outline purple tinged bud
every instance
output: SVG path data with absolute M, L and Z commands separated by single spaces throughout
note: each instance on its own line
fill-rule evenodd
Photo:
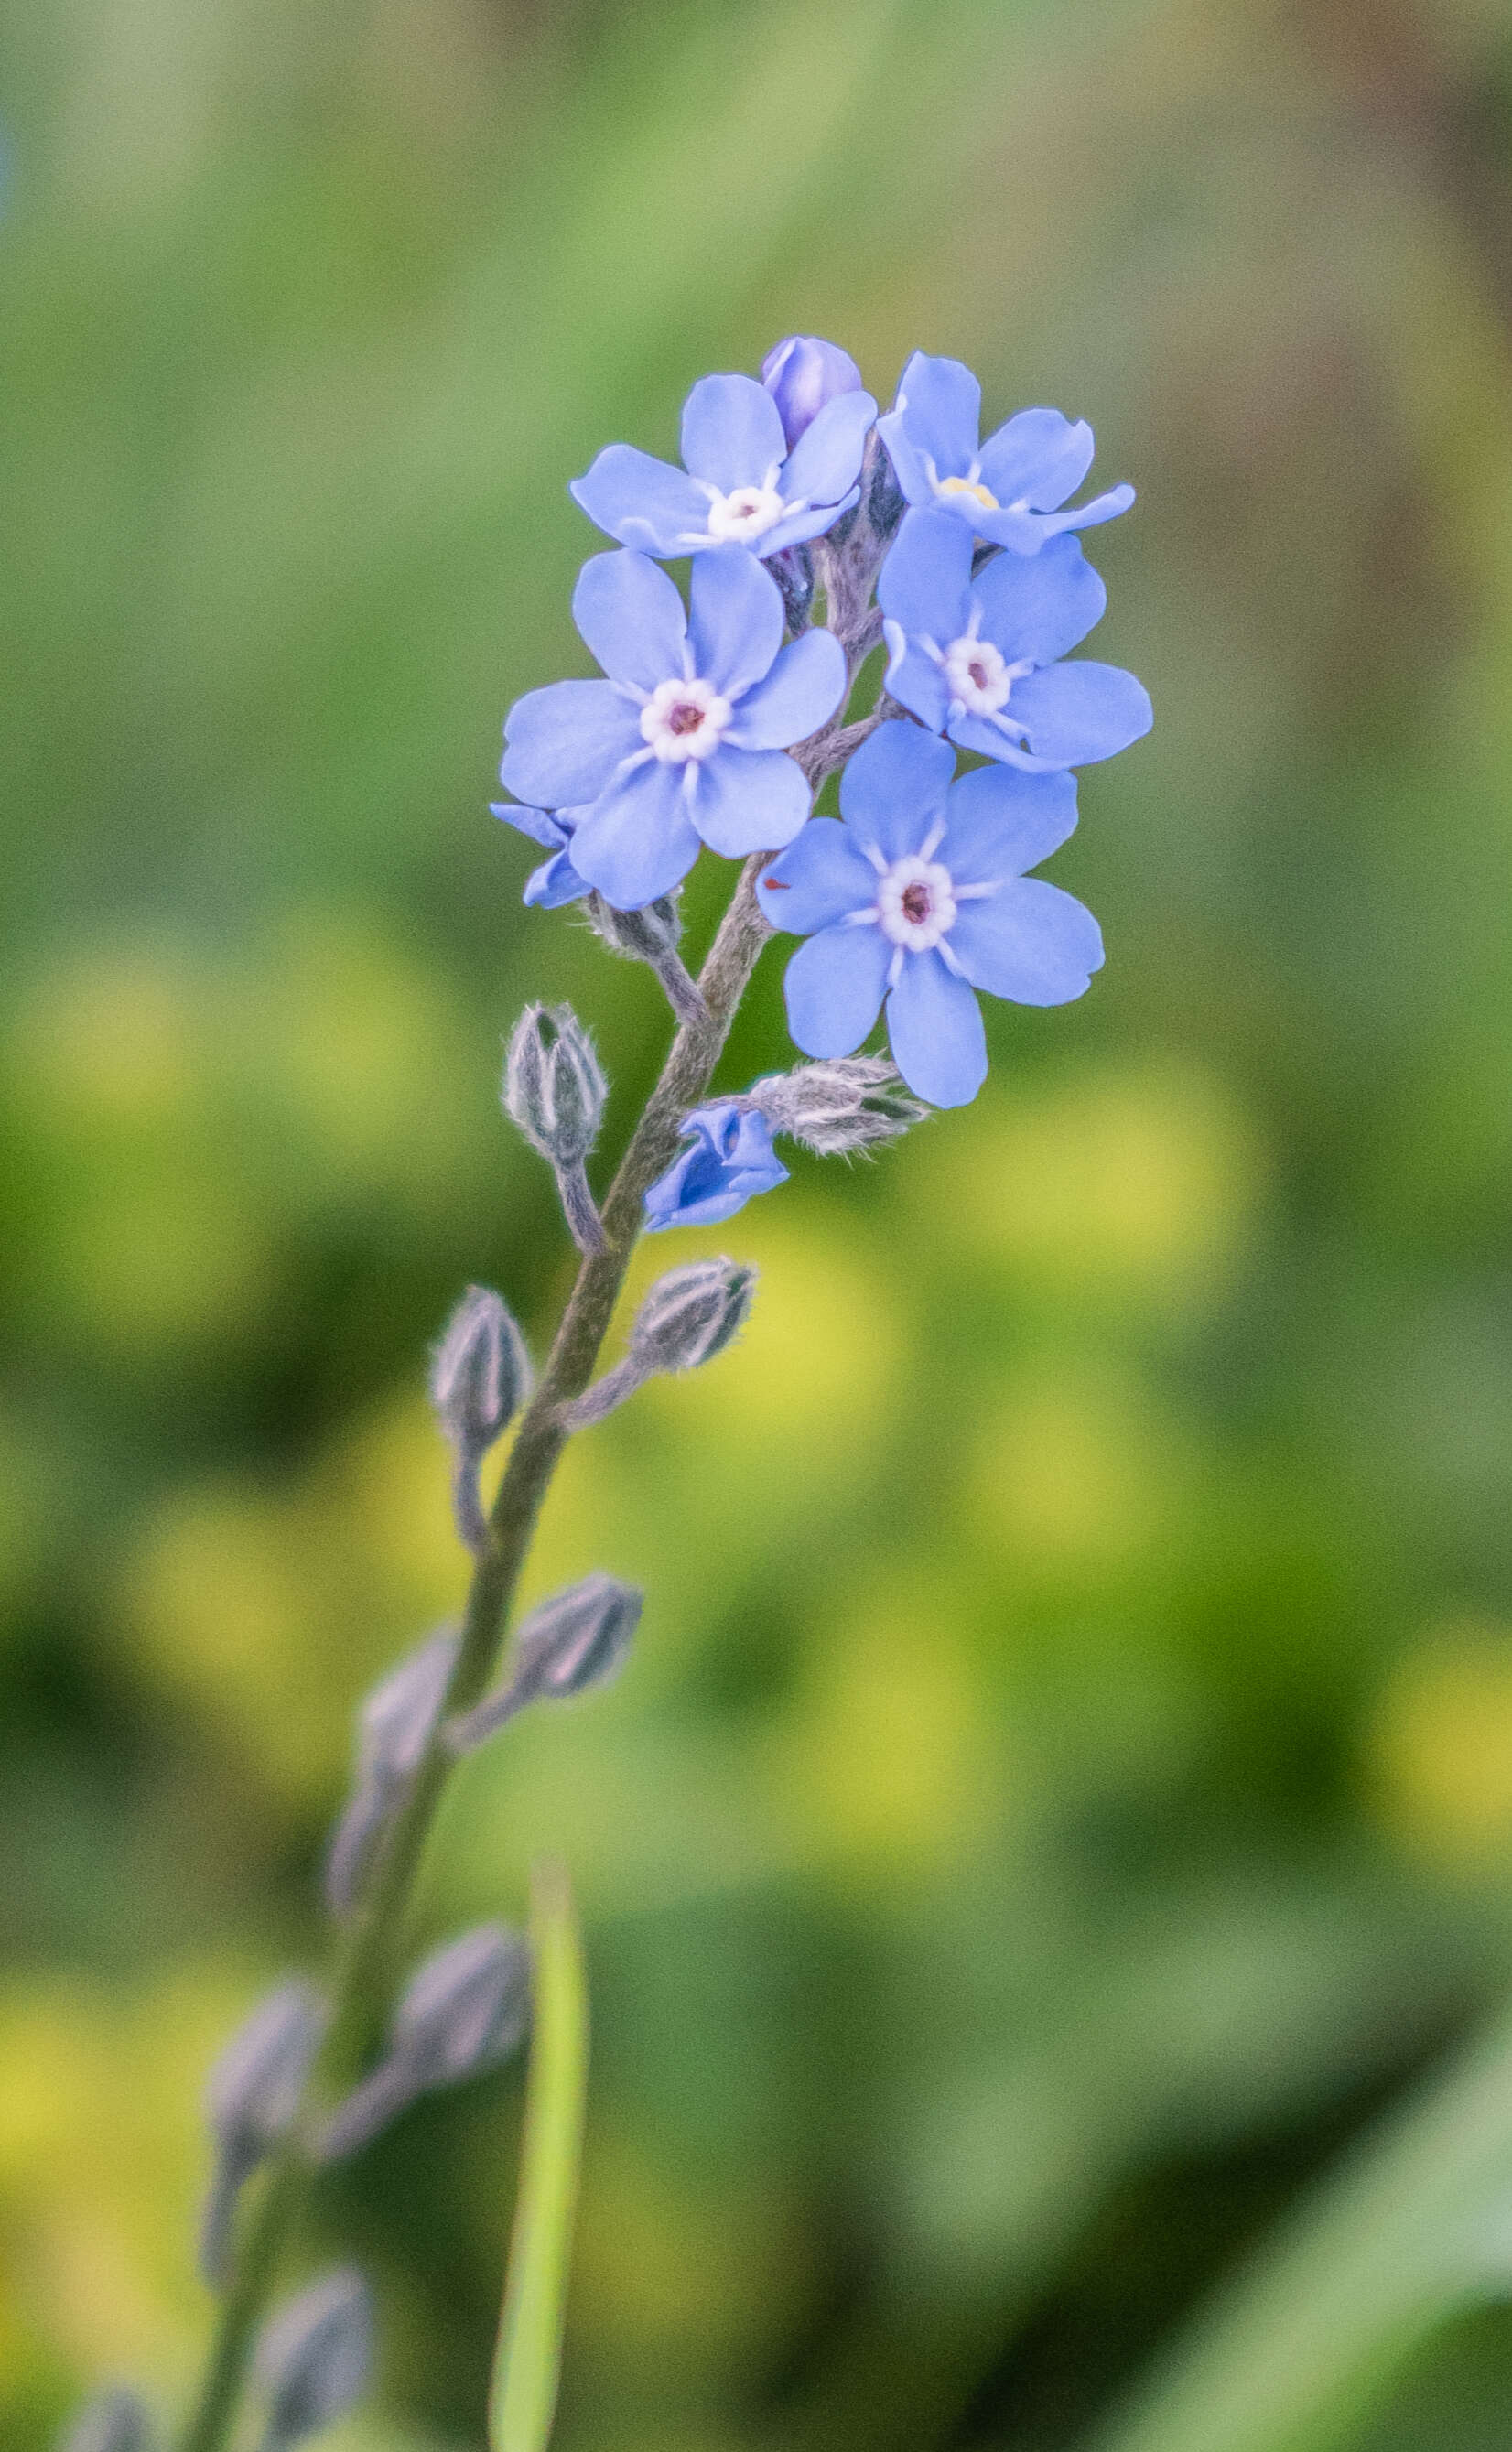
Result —
M 289 2131 L 298 2113 L 308 2070 L 325 2030 L 328 2011 L 319 1994 L 308 1984 L 295 1980 L 279 1987 L 256 2007 L 215 2062 L 206 2086 L 206 2115 L 215 2140 L 215 2157 L 199 2229 L 199 2264 L 209 2286 L 223 2288 L 229 2276 L 235 2209 L 243 2184 Z
M 641 1307 L 631 1335 L 631 1356 L 643 1373 L 682 1373 L 701 1366 L 726 1348 L 744 1324 L 753 1302 L 756 1270 L 723 1257 L 689 1263 L 666 1275 L 651 1289 Z
M 269 2403 L 263 2452 L 282 2452 L 334 2422 L 352 2406 L 366 2386 L 372 2355 L 373 2318 L 369 2290 L 360 2272 L 346 2266 L 329 2273 L 289 2302 L 266 2324 L 258 2343 L 254 2370 Z
M 457 1634 L 448 1629 L 435 1634 L 407 1657 L 375 1687 L 360 1707 L 358 1766 L 361 1776 L 408 1777 L 420 1762 L 450 1678 L 458 1648 Z
M 151 2452 L 156 2434 L 145 2405 L 137 2395 L 127 2388 L 112 2388 L 96 2395 L 74 2418 L 58 2442 L 57 2452 Z
M 207 2082 L 206 2109 L 210 2126 L 223 2141 L 241 2135 L 254 2140 L 264 2148 L 279 2141 L 295 2118 L 308 2066 L 326 2027 L 326 2009 L 316 1990 L 298 1979 L 280 1986 L 255 2008 L 219 2056 Z
M 821 409 L 836 397 L 864 389 L 862 374 L 852 359 L 836 345 L 814 336 L 791 336 L 770 350 L 763 365 L 762 381 L 779 408 L 788 449 L 792 449 Z
M 797 1066 L 789 1073 L 758 1079 L 747 1096 L 747 1103 L 759 1111 L 773 1131 L 796 1138 L 820 1156 L 851 1155 L 900 1136 L 927 1116 L 929 1110 L 906 1092 L 892 1062 L 883 1058 L 856 1057 L 820 1060 Z
M 642 1612 L 643 1595 L 638 1590 L 598 1572 L 540 1605 L 519 1629 L 512 1673 L 505 1687 L 448 1726 L 448 1738 L 456 1753 L 466 1752 L 483 1742 L 528 1704 L 539 1699 L 564 1699 L 613 1679 L 625 1663 Z
M 396 2009 L 387 2056 L 340 2106 L 324 2131 L 317 2150 L 322 2161 L 337 2160 L 363 2146 L 420 2094 L 470 2078 L 497 2065 L 517 2047 L 526 2029 L 529 2000 L 529 1954 L 522 1938 L 491 1923 L 467 1933 L 429 1956 L 413 1975 Z
M 458 1456 L 478 1461 L 497 1440 L 533 1384 L 529 1358 L 520 1332 L 498 1294 L 473 1285 L 457 1307 L 432 1357 L 429 1393 L 443 1431 Z
M 527 1007 L 516 1026 L 508 1045 L 503 1094 L 504 1108 L 522 1134 L 555 1168 L 581 1166 L 594 1145 L 608 1088 L 590 1039 L 568 1005 Z
M 352 1793 L 336 1825 L 328 1854 L 325 1880 L 327 1902 L 333 1915 L 341 1920 L 352 1912 L 379 1843 L 389 1825 L 428 1742 L 448 1684 L 457 1651 L 457 1636 L 447 1631 L 434 1635 L 385 1677 L 361 1706 L 355 1779 Z
M 573 1431 L 600 1423 L 653 1374 L 686 1373 L 711 1359 L 730 1342 L 749 1315 L 757 1272 L 721 1257 L 688 1264 L 663 1276 L 647 1295 L 632 1328 L 627 1358 L 562 1410 L 560 1421 Z

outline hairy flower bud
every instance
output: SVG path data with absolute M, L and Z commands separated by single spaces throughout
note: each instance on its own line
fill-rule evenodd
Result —
M 753 1300 L 756 1270 L 722 1257 L 688 1264 L 663 1276 L 646 1296 L 632 1329 L 627 1358 L 564 1409 L 559 1419 L 572 1431 L 601 1422 L 651 1375 L 689 1371 L 711 1359 L 728 1344 L 744 1324 Z
M 587 906 L 589 923 L 600 939 L 615 954 L 646 963 L 655 973 L 679 1020 L 700 1023 L 707 1019 L 706 1008 L 677 950 L 682 932 L 678 892 L 627 913 L 614 908 L 596 892 L 589 895 Z
M 894 1066 L 886 1058 L 859 1057 L 815 1061 L 757 1081 L 747 1096 L 774 1131 L 797 1139 L 821 1156 L 848 1155 L 898 1137 L 927 1116 L 929 1110 L 906 1092 Z
M 507 1306 L 493 1291 L 476 1286 L 468 1289 L 433 1355 L 429 1384 L 431 1400 L 454 1458 L 453 1502 L 458 1532 L 465 1545 L 477 1552 L 487 1535 L 477 1484 L 481 1461 L 532 1390 L 532 1374 L 527 1348 Z
M 318 2148 L 322 2161 L 337 2160 L 368 2141 L 401 2109 L 423 2093 L 479 2074 L 505 2059 L 522 2039 L 529 2008 L 529 1959 L 526 1942 L 498 1925 L 479 1927 L 431 1954 L 413 1974 L 395 2012 L 388 2047 L 384 2059 L 340 2106 L 323 2133 Z
M 531 1145 L 555 1167 L 580 1166 L 594 1145 L 608 1089 L 590 1038 L 566 1004 L 549 1008 L 527 1006 L 516 1026 L 508 1045 L 503 1097 L 507 1113 Z
M 380 1838 L 388 1826 L 427 1746 L 448 1684 L 457 1651 L 456 1634 L 445 1631 L 433 1636 L 390 1671 L 370 1693 L 360 1709 L 356 1769 L 352 1792 L 335 1827 L 327 1859 L 325 1883 L 328 1905 L 338 1919 L 351 1913 Z
M 328 2425 L 350 2409 L 365 2387 L 371 2360 L 373 2323 L 370 2296 L 362 2275 L 350 2266 L 332 2271 L 287 2304 L 264 2327 L 256 2350 L 256 2374 L 268 2396 L 269 2409 L 264 2452 L 282 2452 Z
M 731 1341 L 748 1315 L 754 1293 L 756 1270 L 722 1257 L 690 1263 L 667 1273 L 651 1289 L 643 1302 L 631 1334 L 631 1355 L 645 1373 L 681 1373 L 708 1362 Z
M 201 2269 L 212 2286 L 222 2286 L 229 2267 L 231 2226 L 238 2194 L 247 2178 L 285 2135 L 296 2118 L 308 2068 L 325 2028 L 327 2010 L 318 1993 L 307 1983 L 292 1981 L 280 1986 L 256 2007 L 220 2055 L 206 2085 L 206 2115 L 215 2140 L 215 2161 L 201 2224 L 199 2249 Z
M 495 1443 L 530 1390 L 532 1377 L 528 1355 L 517 1326 L 500 1296 L 487 1288 L 471 1286 L 454 1311 L 431 1361 L 430 1396 L 445 1434 L 456 1452 L 479 1459 Z
M 788 448 L 792 448 L 819 412 L 834 397 L 864 389 L 862 376 L 853 360 L 838 346 L 814 336 L 790 336 L 776 346 L 763 362 L 762 382 L 777 405 Z
M 156 2435 L 145 2404 L 133 2391 L 117 2387 L 99 2393 L 76 2415 L 59 2441 L 57 2452 L 149 2452 Z
M 598 1572 L 541 1604 L 518 1631 L 512 1672 L 505 1686 L 448 1727 L 448 1737 L 459 1754 L 476 1747 L 533 1700 L 569 1697 L 612 1678 L 624 1664 L 641 1614 L 644 1597 L 638 1590 Z

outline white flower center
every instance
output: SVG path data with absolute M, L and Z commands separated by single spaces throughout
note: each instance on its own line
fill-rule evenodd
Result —
M 707 531 L 716 541 L 747 542 L 767 532 L 784 518 L 792 506 L 785 503 L 773 484 L 740 486 L 726 494 L 712 492 L 707 508 Z
M 880 876 L 876 900 L 876 917 L 883 932 L 896 946 L 920 954 L 938 945 L 957 917 L 957 900 L 950 873 L 942 865 L 916 854 L 891 863 Z
M 997 714 L 1007 702 L 1014 680 L 1029 667 L 1023 664 L 1010 667 L 993 643 L 974 636 L 960 637 L 945 651 L 941 662 L 953 698 L 971 713 L 985 716 Z
M 717 749 L 733 717 L 730 703 L 706 680 L 696 678 L 684 681 L 669 680 L 659 684 L 640 712 L 640 734 L 660 761 L 680 763 L 706 759 Z

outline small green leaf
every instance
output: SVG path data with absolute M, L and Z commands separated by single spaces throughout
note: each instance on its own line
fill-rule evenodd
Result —
M 556 1859 L 542 1858 L 532 1867 L 530 1928 L 533 1965 L 532 2027 L 520 2182 L 489 2403 L 489 2452 L 546 2452 L 556 2406 L 569 2261 L 586 2107 L 588 2037 L 587 1989 L 581 1942 L 566 1868 Z

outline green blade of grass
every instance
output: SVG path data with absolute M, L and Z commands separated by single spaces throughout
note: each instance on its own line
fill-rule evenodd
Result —
M 1457 2311 L 1506 2293 L 1512 2270 L 1512 2023 L 1504 2022 L 1343 2160 L 1268 2250 L 1204 2313 L 1145 2388 L 1085 2439 L 1082 2452 L 1343 2452 L 1407 2360 L 1439 2324 Z
M 532 2027 L 520 2181 L 489 2403 L 489 2452 L 546 2452 L 556 2406 L 569 2261 L 586 2107 L 588 2038 L 587 1987 L 581 1942 L 567 1869 L 556 1859 L 542 1858 L 532 1867 L 530 1928 L 533 1964 Z

